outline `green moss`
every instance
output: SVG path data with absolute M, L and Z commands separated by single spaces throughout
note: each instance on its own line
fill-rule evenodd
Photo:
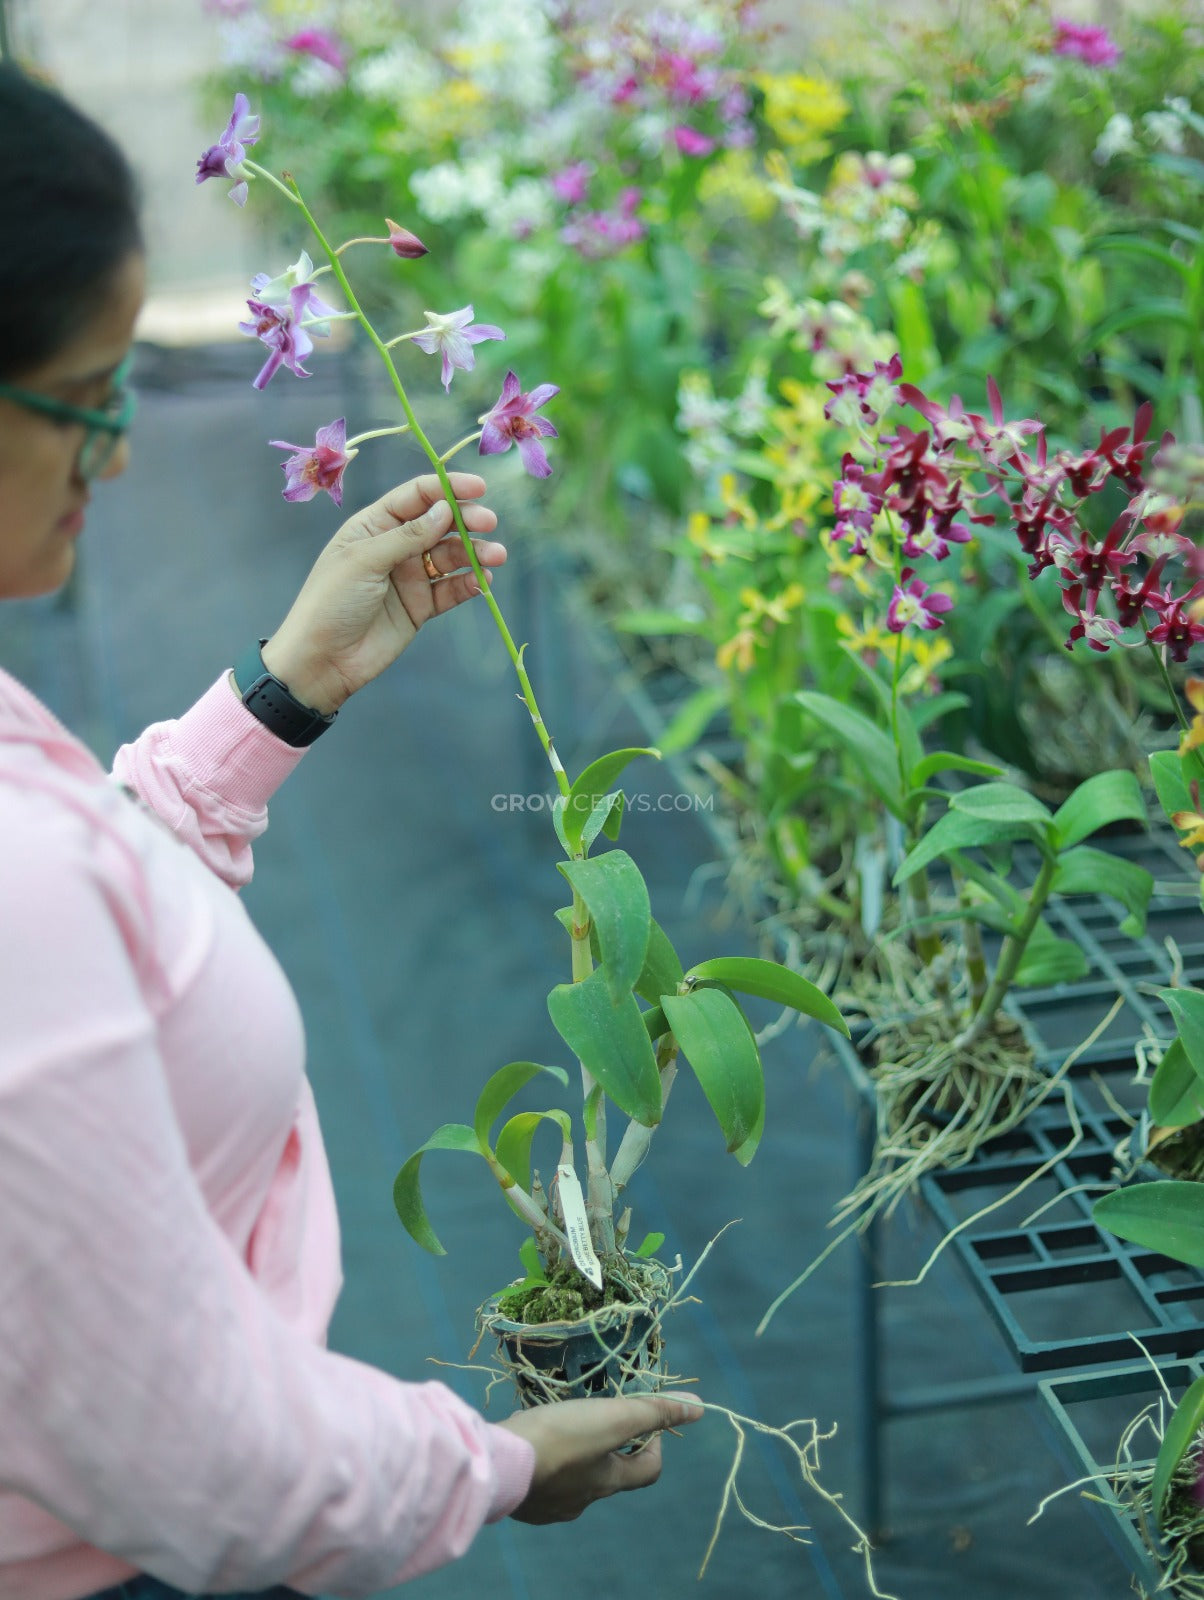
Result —
M 629 1283 L 623 1280 L 627 1275 L 604 1273 L 603 1290 L 596 1289 L 572 1264 L 561 1263 L 552 1271 L 546 1284 L 528 1283 L 501 1297 L 499 1307 L 505 1315 L 518 1322 L 537 1324 L 576 1320 L 605 1305 L 614 1303 L 631 1304 L 636 1298 Z

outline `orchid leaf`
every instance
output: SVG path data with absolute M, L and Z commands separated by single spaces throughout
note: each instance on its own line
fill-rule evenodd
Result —
M 1112 823 L 1123 820 L 1148 821 L 1145 804 L 1136 778 L 1132 772 L 1125 770 L 1112 770 L 1095 774 L 1077 786 L 1053 817 L 1059 848 L 1064 849 L 1077 844 L 1087 836 Z
M 660 735 L 658 748 L 665 754 L 683 751 L 695 744 L 718 712 L 727 705 L 729 697 L 726 687 L 706 685 L 690 695 L 673 713 Z
M 1012 981 L 1019 986 L 1042 987 L 1082 978 L 1089 970 L 1089 964 L 1083 950 L 1076 942 L 1055 935 L 1045 920 L 1041 917 L 1034 928 L 1027 942 Z
M 1156 1460 L 1151 1487 L 1151 1502 L 1155 1518 L 1161 1524 L 1163 1506 L 1175 1472 L 1204 1422 L 1204 1376 L 1193 1382 L 1183 1396 L 1167 1424 Z
M 626 798 L 621 790 L 616 790 L 596 800 L 583 828 L 581 838 L 581 849 L 587 853 L 600 832 L 612 840 L 617 838 L 621 823 Z
M 861 771 L 862 775 L 890 812 L 901 820 L 905 813 L 905 801 L 898 779 L 898 762 L 893 741 L 862 713 L 826 695 L 813 691 L 798 691 L 794 697 L 813 717 L 835 735 Z
M 547 1001 L 550 1018 L 568 1047 L 619 1108 L 646 1126 L 655 1126 L 661 1115 L 661 1087 L 655 1056 L 640 1009 L 630 991 L 617 1005 L 613 1000 L 602 968 L 580 982 L 556 986 Z
M 952 752 L 939 751 L 926 756 L 915 765 L 910 774 L 910 783 L 913 788 L 919 789 L 924 787 L 932 776 L 942 771 L 959 771 L 985 777 L 998 777 L 1003 769 L 993 764 L 968 758 Z
M 523 1189 L 530 1189 L 530 1152 L 533 1138 L 541 1122 L 549 1121 L 557 1125 L 565 1142 L 571 1138 L 571 1123 L 567 1113 L 555 1110 L 541 1111 L 528 1111 L 517 1113 L 504 1124 L 498 1135 L 495 1153 L 498 1162 Z
M 1033 822 L 1018 819 L 1010 822 L 980 817 L 950 810 L 933 824 L 904 859 L 894 874 L 893 883 L 899 885 L 936 859 L 964 849 L 988 846 L 1009 840 L 1033 838 Z
M 683 1053 L 699 1081 L 723 1133 L 727 1148 L 745 1165 L 752 1158 L 764 1119 L 764 1082 L 759 1052 L 747 1021 L 736 1002 L 721 989 L 703 985 L 683 995 L 664 996 L 662 1006 Z
M 1195 1070 L 1180 1038 L 1176 1037 L 1167 1048 L 1151 1079 L 1148 1100 L 1150 1119 L 1160 1127 L 1171 1128 L 1185 1127 L 1204 1118 L 1204 1079 Z
M 489 1147 L 489 1135 L 493 1124 L 514 1095 L 532 1079 L 541 1073 L 549 1073 L 567 1087 L 569 1077 L 563 1068 L 545 1066 L 525 1061 L 510 1062 L 493 1073 L 479 1094 L 474 1113 L 474 1133 L 482 1150 Z
M 1105 1194 L 1093 1207 L 1093 1220 L 1118 1236 L 1149 1250 L 1198 1269 L 1204 1269 L 1204 1207 L 1199 1183 L 1182 1180 L 1160 1180 L 1139 1183 Z
M 891 684 L 878 673 L 862 655 L 853 652 L 850 659 L 870 688 L 876 699 L 887 727 L 894 726 L 904 770 L 909 770 L 922 758 L 923 750 L 919 735 L 919 724 L 906 700 L 895 695 Z M 899 759 L 897 753 L 894 757 L 894 770 L 898 771 Z M 891 743 L 894 750 L 894 738 Z
M 1079 846 L 1059 855 L 1051 891 L 1064 895 L 1087 894 L 1106 895 L 1118 901 L 1129 913 L 1120 924 L 1121 931 L 1131 937 L 1140 937 L 1145 931 L 1147 913 L 1154 883 L 1152 874 L 1138 864 L 1088 846 Z
M 670 940 L 658 923 L 652 918 L 643 967 L 635 985 L 636 992 L 654 1006 L 663 994 L 677 992 L 684 975 L 681 962 Z
M 402 1224 L 419 1245 L 434 1255 L 446 1254 L 427 1217 L 420 1190 L 420 1169 L 423 1155 L 431 1150 L 453 1150 L 474 1154 L 484 1159 L 484 1154 L 474 1129 L 463 1124 L 444 1124 L 403 1164 L 396 1177 L 393 1190 L 394 1204 Z
M 1160 804 L 1168 819 L 1178 812 L 1190 812 L 1196 809 L 1183 769 L 1181 758 L 1176 751 L 1164 750 L 1152 753 L 1148 759 L 1149 768 Z
M 558 863 L 558 867 L 585 904 L 597 933 L 601 967 L 614 1004 L 629 996 L 643 970 L 650 936 L 651 918 L 649 895 L 643 878 L 633 859 L 621 850 L 611 850 L 593 859 Z
M 554 830 L 558 840 L 565 852 L 566 856 L 571 856 L 574 852 L 565 829 L 564 822 L 566 799 L 564 795 L 557 795 L 553 801 L 551 808 L 551 813 Z
M 655 1042 L 670 1030 L 662 1008 L 659 1004 L 641 1012 L 642 1022 L 651 1041 Z
M 581 844 L 582 832 L 596 802 L 610 792 L 614 781 L 632 760 L 645 755 L 659 758 L 659 751 L 650 747 L 632 747 L 610 752 L 589 765 L 572 784 L 564 805 L 563 818 L 564 835 L 568 842 L 570 854 L 576 854 Z
M 797 973 L 778 963 L 752 957 L 719 957 L 696 964 L 685 974 L 685 978 L 715 980 L 745 994 L 761 997 L 795 1009 L 824 1023 L 848 1037 L 848 1027 L 836 1006 L 818 987 Z
M 666 1237 L 663 1232 L 650 1232 L 635 1251 L 630 1253 L 638 1259 L 646 1259 L 654 1255 L 657 1250 L 663 1245 Z
M 1164 988 L 1156 992 L 1169 1008 L 1176 1024 L 1178 1035 L 1193 1069 L 1204 1081 L 1204 991 L 1181 988 Z
M 1054 818 L 1046 806 L 1028 791 L 1010 783 L 991 783 L 977 786 L 952 794 L 949 799 L 950 810 L 968 817 L 1005 824 L 1025 823 L 1046 835 Z M 999 837 L 1015 837 L 1015 834 L 1001 833 Z

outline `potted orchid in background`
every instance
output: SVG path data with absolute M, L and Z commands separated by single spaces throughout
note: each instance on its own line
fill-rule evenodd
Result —
M 680 1066 L 688 1064 L 703 1089 L 728 1152 L 742 1165 L 752 1160 L 766 1124 L 765 1090 L 757 1037 L 736 995 L 758 996 L 847 1033 L 837 1008 L 813 983 L 781 963 L 745 956 L 709 958 L 686 968 L 651 912 L 647 887 L 632 857 L 615 847 L 626 803 L 617 781 L 630 761 L 657 751 L 631 747 L 604 753 L 570 779 L 539 709 L 524 658 L 485 579 L 449 481 L 448 462 L 473 443 L 483 456 L 516 448 L 527 473 L 542 480 L 552 473 L 546 446 L 557 430 L 540 412 L 560 391 L 548 382 L 525 391 L 512 369 L 477 430 L 440 451 L 423 430 L 398 371 L 394 351 L 408 345 L 440 358 L 443 387 L 475 364 L 474 346 L 506 337 L 500 327 L 475 321 L 472 306 L 445 313 L 425 312 L 425 326 L 386 337 L 364 313 L 342 261 L 351 246 L 369 246 L 415 260 L 427 249 L 411 231 L 389 220 L 386 233 L 331 244 L 290 173 L 277 177 L 247 154 L 260 138 L 260 120 L 240 93 L 223 134 L 198 162 L 197 181 L 231 181 L 230 198 L 245 205 L 252 182 L 272 188 L 300 213 L 326 261 L 317 267 L 305 251 L 282 275 L 256 275 L 242 332 L 261 341 L 268 354 L 253 386 L 263 390 L 282 367 L 303 378 L 314 344 L 337 318 L 356 321 L 382 360 L 404 421 L 348 437 L 345 417 L 318 428 L 313 445 L 271 441 L 286 452 L 284 498 L 298 502 L 324 492 L 341 505 L 344 474 L 367 439 L 407 434 L 419 444 L 442 483 L 482 596 L 491 612 L 558 791 L 551 812 L 569 904 L 559 913 L 569 943 L 568 980 L 553 985 L 546 1006 L 580 1080 L 574 1106 L 513 1111 L 514 1096 L 534 1082 L 569 1086 L 566 1067 L 518 1060 L 494 1069 L 481 1088 L 469 1123 L 445 1123 L 401 1166 L 393 1191 L 398 1216 L 417 1244 L 443 1254 L 420 1193 L 420 1165 L 432 1150 L 474 1156 L 528 1234 L 519 1251 L 524 1276 L 488 1298 L 478 1313 L 478 1334 L 497 1339 L 497 1361 L 525 1406 L 594 1393 L 655 1390 L 668 1380 L 662 1321 L 686 1288 L 655 1255 L 664 1235 L 634 1231 L 627 1184 L 648 1154 Z M 820 1433 L 813 1422 L 778 1429 L 711 1404 L 730 1419 L 742 1443 L 748 1427 L 772 1436 L 791 1453 L 804 1479 L 852 1529 L 875 1595 L 867 1539 L 817 1479 Z M 743 1450 L 736 1450 L 711 1545 L 731 1499 L 744 1509 L 734 1483 Z M 551 1133 L 546 1183 L 533 1165 L 533 1146 L 543 1132 Z M 331 305 L 316 286 L 328 276 L 346 307 Z M 627 1121 L 613 1142 L 609 1124 L 617 1113 Z

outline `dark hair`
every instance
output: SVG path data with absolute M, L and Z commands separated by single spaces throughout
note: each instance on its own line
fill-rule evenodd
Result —
M 86 325 L 122 263 L 142 248 L 137 186 L 128 162 L 111 137 L 63 97 L 10 64 L 0 61 L 0 296 L 0 380 L 16 377 L 48 360 Z

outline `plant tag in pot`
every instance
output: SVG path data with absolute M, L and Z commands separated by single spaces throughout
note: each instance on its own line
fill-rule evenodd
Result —
M 578 1269 L 597 1289 L 601 1290 L 603 1281 L 601 1268 L 592 1244 L 584 1199 L 578 1177 L 572 1165 L 562 1164 L 557 1167 L 558 1194 L 567 1237 L 574 1262 Z

